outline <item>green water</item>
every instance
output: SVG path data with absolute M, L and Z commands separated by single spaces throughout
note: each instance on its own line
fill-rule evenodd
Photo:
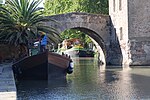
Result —
M 73 59 L 75 64 L 74 66 L 74 70 L 73 74 L 67 75 L 67 78 L 65 79 L 46 82 L 47 81 L 22 81 L 18 84 L 17 88 L 18 92 L 17 97 L 18 95 L 18 100 L 146 100 L 144 99 L 149 100 L 150 98 L 150 68 L 138 68 L 130 69 L 114 68 L 103 70 L 102 71 L 101 66 L 98 66 L 97 61 L 96 59 L 91 58 L 83 59 L 75 58 L 77 59 Z

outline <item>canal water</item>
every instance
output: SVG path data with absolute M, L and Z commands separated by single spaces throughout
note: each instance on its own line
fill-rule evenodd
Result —
M 17 86 L 17 94 L 18 100 L 150 100 L 150 68 L 134 68 L 130 69 L 114 68 L 110 68 L 114 66 L 108 66 L 111 67 L 104 70 L 98 64 L 96 59 L 90 58 L 82 59 L 84 58 L 75 58 L 77 59 L 73 59 L 74 63 L 74 70 L 73 74 L 67 75 L 67 79 L 48 81 L 50 82 L 42 81 L 20 81 Z

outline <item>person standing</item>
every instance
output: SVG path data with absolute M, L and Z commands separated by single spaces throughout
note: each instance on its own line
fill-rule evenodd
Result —
M 41 33 L 41 40 L 40 47 L 40 51 L 43 52 L 46 50 L 47 42 L 47 38 L 46 33 L 42 32 Z

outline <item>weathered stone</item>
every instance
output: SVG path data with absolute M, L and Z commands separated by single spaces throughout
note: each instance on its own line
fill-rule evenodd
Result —
M 131 65 L 150 65 L 150 57 L 147 56 L 150 55 L 150 26 L 150 17 L 149 19 L 150 13 L 147 12 L 150 12 L 150 0 L 113 0 L 109 0 L 109 14 L 111 18 L 113 28 L 111 28 L 112 32 L 111 36 L 112 35 L 116 36 L 116 39 L 112 40 L 113 41 L 115 42 L 117 40 L 122 48 L 122 43 L 120 42 L 124 42 L 125 45 L 122 49 L 121 47 L 121 51 L 125 51 L 127 52 L 123 53 L 123 59 L 129 60 L 128 64 L 129 63 Z M 127 58 L 126 55 L 129 55 Z M 121 7 L 121 9 L 118 8 Z M 113 2 L 115 1 L 115 3 Z M 120 30 L 121 29 L 123 30 Z
M 97 48 L 101 47 L 104 52 L 105 55 L 110 55 L 108 54 L 109 52 L 110 36 L 110 19 L 108 15 L 95 14 L 81 13 L 74 12 L 74 13 L 61 14 L 59 15 L 49 16 L 47 17 L 55 20 L 59 23 L 61 24 L 57 25 L 53 23 L 49 22 L 45 23 L 51 26 L 56 28 L 59 32 L 60 33 L 68 29 L 78 29 L 83 32 L 84 32 L 88 35 L 94 40 L 92 41 L 96 41 L 98 43 Z M 100 51 L 99 52 L 100 54 Z

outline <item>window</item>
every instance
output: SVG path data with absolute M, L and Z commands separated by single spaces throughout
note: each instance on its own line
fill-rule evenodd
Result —
M 122 10 L 122 0 L 119 0 L 119 10 Z
M 123 30 L 121 26 L 120 28 L 120 40 L 124 39 L 123 38 Z
M 115 6 L 115 0 L 113 0 L 113 10 L 115 13 L 115 8 L 116 4 Z

